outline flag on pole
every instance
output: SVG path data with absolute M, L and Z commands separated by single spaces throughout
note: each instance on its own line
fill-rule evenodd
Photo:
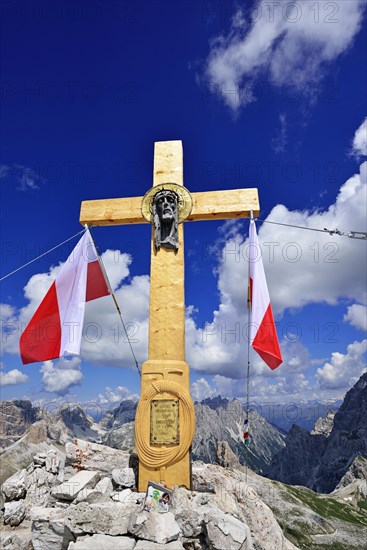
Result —
M 282 358 L 277 335 L 265 275 L 256 229 L 255 221 L 252 218 L 250 222 L 249 239 L 249 272 L 251 315 L 250 338 L 250 342 L 253 348 L 270 368 L 274 370 L 282 363 Z
M 97 252 L 89 230 L 87 229 L 63 266 L 20 338 L 20 352 L 23 364 L 54 359 L 69 354 L 78 355 L 80 350 L 85 307 L 84 303 L 109 294 L 108 286 L 99 262 Z

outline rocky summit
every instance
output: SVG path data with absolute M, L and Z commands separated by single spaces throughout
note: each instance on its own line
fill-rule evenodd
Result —
M 145 494 L 136 492 L 136 458 L 129 453 L 86 441 L 76 440 L 67 443 L 63 452 L 51 447 L 48 451 L 36 454 L 30 464 L 6 480 L 1 487 L 5 503 L 2 512 L 1 547 L 10 550 L 254 550 L 290 550 L 298 548 L 344 548 L 360 550 L 367 538 L 367 511 L 356 504 L 352 505 L 341 496 L 318 495 L 307 489 L 295 488 L 267 479 L 240 465 L 227 442 L 223 441 L 217 446 L 217 465 L 197 461 L 193 463 L 192 471 L 194 491 L 181 487 L 174 487 L 169 512 L 144 511 Z
M 367 539 L 367 373 L 348 393 L 338 412 L 318 421 L 312 433 L 294 424 L 286 437 L 255 412 L 251 412 L 249 421 L 250 447 L 243 446 L 244 411 L 240 401 L 217 398 L 196 404 L 197 430 L 193 445 L 192 492 L 184 487 L 174 487 L 169 512 L 161 514 L 144 510 L 145 495 L 136 491 L 138 458 L 134 453 L 133 424 L 136 407 L 134 402 L 122 402 L 117 409 L 107 413 L 98 424 L 77 405 L 64 405 L 54 414 L 34 407 L 27 401 L 4 402 L 2 406 L 1 438 L 5 447 L 1 451 L 1 548 L 12 550 L 119 550 L 236 550 L 339 549 L 362 550 Z M 259 474 L 268 469 L 267 479 Z

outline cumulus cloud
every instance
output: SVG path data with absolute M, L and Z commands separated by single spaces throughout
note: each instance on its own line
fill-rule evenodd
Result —
M 331 2 L 324 0 L 315 3 L 308 0 L 301 2 L 290 2 L 283 0 L 276 2 L 263 2 L 259 0 L 248 15 L 242 8 L 235 13 L 228 33 L 218 36 L 212 40 L 210 53 L 206 63 L 206 78 L 212 91 L 218 93 L 227 105 L 236 110 L 239 106 L 248 104 L 256 100 L 256 84 L 265 77 L 273 86 L 294 87 L 301 92 L 310 93 L 311 89 L 325 74 L 326 68 L 352 45 L 354 39 L 361 27 L 365 5 L 364 0 L 355 0 Z
M 127 387 L 121 386 L 117 386 L 114 391 L 107 385 L 104 391 L 98 395 L 98 404 L 103 405 L 101 406 L 111 405 L 115 406 L 124 400 L 129 400 L 138 401 L 139 399 L 139 395 L 132 393 Z
M 23 373 L 17 369 L 14 369 L 7 372 L 0 372 L 0 386 L 13 385 L 24 383 L 28 381 L 28 376 Z
M 80 385 L 83 379 L 83 375 L 80 368 L 80 363 L 81 361 L 79 357 L 74 357 L 69 360 L 61 358 L 56 361 L 57 362 L 49 361 L 44 362 L 40 370 L 42 377 L 43 391 L 55 393 L 61 396 L 66 395 L 71 387 L 76 385 Z
M 200 401 L 204 399 L 212 396 L 215 394 L 216 390 L 211 387 L 208 381 L 204 378 L 200 378 L 191 384 L 191 396 L 194 401 Z
M 358 304 L 354 304 L 349 306 L 347 312 L 344 317 L 343 320 L 349 323 L 356 328 L 361 330 L 365 332 L 367 331 L 367 309 L 366 305 Z
M 362 341 L 356 341 L 349 345 L 346 354 L 336 352 L 332 354 L 331 361 L 326 363 L 322 368 L 317 369 L 317 375 L 321 388 L 330 389 L 338 389 L 342 388 L 346 389 L 355 384 L 359 377 L 367 370 L 365 364 L 365 355 L 367 351 L 367 338 Z
M 365 283 L 365 270 L 355 266 L 366 266 L 366 248 L 362 241 L 316 232 L 264 223 L 258 224 L 261 249 L 269 290 L 277 325 L 284 363 L 273 372 L 252 352 L 250 393 L 253 399 L 264 400 L 279 399 L 283 397 L 317 399 L 324 395 L 338 387 L 324 384 L 324 375 L 315 376 L 313 369 L 327 360 L 313 359 L 307 348 L 302 344 L 301 337 L 304 327 L 294 324 L 282 324 L 282 317 L 285 310 L 299 310 L 309 304 L 327 304 L 331 306 L 344 303 L 346 298 L 353 302 L 344 319 L 360 329 L 365 321 L 366 288 Z M 203 376 L 193 384 L 193 395 L 197 399 L 220 394 L 229 397 L 245 397 L 245 359 L 248 335 L 248 317 L 246 307 L 246 286 L 248 267 L 248 240 L 238 223 L 230 222 L 224 225 L 218 242 L 213 244 L 213 253 L 219 253 L 218 278 L 219 304 L 206 326 L 197 326 L 191 307 L 187 309 L 186 330 L 187 360 L 192 368 L 204 375 L 210 375 L 210 384 Z M 336 201 L 323 211 L 290 211 L 283 205 L 276 205 L 266 220 L 317 229 L 332 228 L 363 230 L 365 225 L 366 199 L 366 179 L 367 163 L 363 163 L 358 174 L 351 177 L 340 189 Z M 347 388 L 353 377 L 346 379 L 343 388 Z
M 359 128 L 357 130 L 354 137 L 353 144 L 353 151 L 354 155 L 358 157 L 363 156 L 367 156 L 367 116 Z

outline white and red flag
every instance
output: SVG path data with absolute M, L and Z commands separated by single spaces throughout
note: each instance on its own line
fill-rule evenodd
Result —
M 251 218 L 249 233 L 249 275 L 251 318 L 250 337 L 250 342 L 253 348 L 271 369 L 276 369 L 282 362 L 282 357 L 280 349 L 269 295 L 266 280 L 256 229 L 255 221 Z
M 62 267 L 47 293 L 22 334 L 20 340 L 20 352 L 23 364 L 54 359 L 69 354 L 78 355 L 80 350 L 85 308 L 85 303 L 100 297 L 108 295 L 109 291 L 90 232 L 87 229 Z

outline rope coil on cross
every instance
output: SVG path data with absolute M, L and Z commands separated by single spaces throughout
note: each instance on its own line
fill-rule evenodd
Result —
M 180 460 L 185 456 L 191 445 L 195 431 L 195 412 L 191 398 L 188 392 L 181 386 L 175 382 L 170 380 L 164 380 L 162 381 L 154 381 L 141 397 L 137 410 L 135 428 L 135 440 L 139 458 L 143 463 L 157 469 Z M 170 393 L 178 398 L 180 405 L 183 409 L 182 420 L 180 424 L 180 445 L 168 448 L 163 447 L 156 448 L 150 444 L 150 405 L 152 400 L 160 393 Z

